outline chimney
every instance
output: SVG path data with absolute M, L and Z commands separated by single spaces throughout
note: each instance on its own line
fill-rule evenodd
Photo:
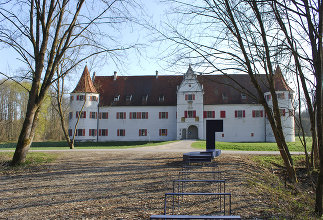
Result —
M 92 81 L 96 80 L 95 79 L 96 73 L 94 72 L 92 76 Z
M 156 69 L 156 79 L 158 79 L 158 71 Z
M 117 78 L 117 71 L 114 71 L 114 80 L 118 79 Z

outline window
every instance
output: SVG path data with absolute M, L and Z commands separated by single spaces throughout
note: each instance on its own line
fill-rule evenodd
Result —
M 271 100 L 271 95 L 266 95 L 266 100 L 269 101 Z
M 78 118 L 80 114 L 80 119 L 81 118 L 86 118 L 86 111 L 80 112 L 77 111 L 76 114 L 76 118 Z
M 158 97 L 159 102 L 164 102 L 165 98 L 162 94 L 160 97 L 159 95 L 159 99 Z
M 226 111 L 220 111 L 220 118 L 226 118 Z
M 131 102 L 132 100 L 132 95 L 127 95 L 126 98 L 126 102 Z
M 86 99 L 85 98 L 84 95 L 77 95 L 77 99 L 78 101 L 82 101 Z
M 215 111 L 204 111 L 204 118 L 215 118 Z
M 73 112 L 69 112 L 69 119 L 72 119 L 73 117 Z
M 120 97 L 120 95 L 116 95 L 115 97 L 114 95 L 114 100 L 115 102 L 119 101 Z
M 246 95 L 247 94 L 241 93 L 241 99 L 246 99 L 247 98 Z
M 70 101 L 73 101 L 74 100 L 74 96 L 72 94 L 70 97 Z
M 281 116 L 285 116 L 285 112 L 286 114 L 285 109 L 279 109 L 280 115 Z
M 118 129 L 117 132 L 117 136 L 125 136 L 125 129 Z
M 184 117 L 187 118 L 195 118 L 196 116 L 196 111 L 194 110 L 192 111 L 185 111 L 184 113 Z
M 168 112 L 159 112 L 159 119 L 168 119 Z
M 100 112 L 99 115 L 99 119 L 102 119 L 100 118 L 104 119 L 108 119 L 108 112 Z
M 244 118 L 245 116 L 245 110 L 236 110 L 235 113 L 235 118 Z
M 108 129 L 99 129 L 99 136 L 108 136 Z
M 285 94 L 283 93 L 278 93 L 277 96 L 278 99 L 285 99 Z
M 89 129 L 89 136 L 96 136 L 97 134 L 97 130 L 95 129 Z
M 140 118 L 144 119 L 148 119 L 148 112 L 142 112 L 142 117 Z
M 77 129 L 76 136 L 85 136 L 85 129 Z
M 147 129 L 139 129 L 139 136 L 147 136 Z
M 72 135 L 72 129 L 68 129 L 68 133 L 71 138 Z
M 97 97 L 95 96 L 89 96 L 91 102 L 92 101 L 97 101 Z
M 147 95 L 142 96 L 142 104 L 147 104 L 148 97 L 148 93 Z
M 227 93 L 222 93 L 222 98 L 223 100 L 227 100 L 228 98 L 229 97 L 225 94 Z
M 159 129 L 159 136 L 167 136 L 167 129 Z
M 97 119 L 97 112 L 90 112 L 90 118 L 93 119 Z
M 137 119 L 141 118 L 141 113 L 140 112 L 136 113 L 138 112 L 130 112 L 129 115 L 129 119 L 136 119 L 139 118 Z
M 252 117 L 263 117 L 263 110 L 253 110 L 252 113 Z
M 119 119 L 126 119 L 126 112 L 117 112 L 116 114 L 118 115 L 116 116 L 118 120 Z
M 185 94 L 185 100 L 186 100 L 190 101 L 195 100 L 195 94 Z

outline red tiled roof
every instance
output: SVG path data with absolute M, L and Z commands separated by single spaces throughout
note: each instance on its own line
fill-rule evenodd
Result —
M 85 66 L 83 73 L 76 87 L 72 93 L 97 93 L 97 91 L 93 84 L 92 80 L 91 79 L 90 74 L 88 70 L 87 66 Z
M 275 87 L 275 89 L 280 91 L 292 91 L 292 90 L 287 84 L 282 74 L 281 70 L 279 66 L 278 65 L 275 71 L 274 78 L 275 85 L 274 83 Z
M 100 95 L 100 106 L 176 106 L 177 102 L 177 88 L 183 80 L 183 76 L 177 75 L 161 75 L 156 78 L 156 76 L 118 76 L 115 81 L 113 76 L 95 76 L 94 85 Z M 227 104 L 250 104 L 257 103 L 257 100 L 248 96 L 244 99 L 240 98 L 243 91 L 234 81 L 238 82 L 243 87 L 248 88 L 249 91 L 256 96 L 256 91 L 253 86 L 248 75 L 244 74 L 233 74 L 228 76 L 220 75 L 203 75 L 197 76 L 198 81 L 203 85 L 204 95 L 204 105 Z M 277 91 L 290 91 L 282 76 L 275 79 L 275 87 Z M 261 88 L 264 93 L 269 91 L 266 85 L 266 75 L 258 75 L 257 79 L 260 82 Z M 127 101 L 125 97 L 132 95 L 132 101 Z M 114 96 L 119 96 L 119 101 L 114 101 Z M 164 101 L 159 101 L 159 97 L 164 96 Z M 145 102 L 145 98 L 148 94 L 147 102 Z

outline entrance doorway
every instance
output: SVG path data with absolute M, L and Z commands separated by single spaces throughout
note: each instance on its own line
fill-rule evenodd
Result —
M 188 127 L 188 139 L 198 139 L 198 128 L 194 125 L 192 125 Z
M 186 138 L 186 129 L 184 129 L 186 128 L 182 129 L 182 140 L 185 140 Z

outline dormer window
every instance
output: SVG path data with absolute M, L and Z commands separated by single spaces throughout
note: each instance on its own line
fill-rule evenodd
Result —
M 115 102 L 119 101 L 120 97 L 120 95 L 116 95 L 115 97 L 114 95 L 114 100 Z
M 131 102 L 132 100 L 132 95 L 127 95 L 126 98 L 126 102 Z
M 228 96 L 224 93 L 222 93 L 222 98 L 223 100 L 227 100 L 228 98 Z
M 145 104 L 147 103 L 148 98 L 148 94 L 143 96 L 142 97 L 142 103 Z
M 247 98 L 246 95 L 247 94 L 241 93 L 241 99 L 245 100 Z
M 160 102 L 164 102 L 165 97 L 163 96 L 165 95 L 161 95 L 160 97 L 159 95 L 158 101 Z

